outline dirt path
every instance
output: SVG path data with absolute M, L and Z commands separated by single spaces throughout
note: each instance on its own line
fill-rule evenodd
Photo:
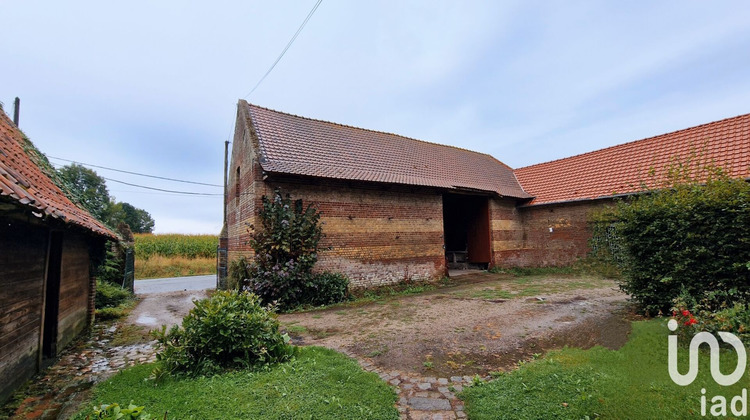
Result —
M 511 279 L 489 274 L 478 274 L 461 281 L 464 285 L 423 294 L 381 301 L 362 306 L 284 315 L 280 318 L 287 331 L 300 342 L 349 351 L 384 368 L 437 376 L 485 374 L 490 371 L 507 369 L 522 360 L 549 349 L 567 345 L 587 348 L 598 344 L 617 349 L 625 342 L 629 326 L 623 315 L 626 295 L 619 291 L 613 282 L 599 279 L 548 278 L 542 277 Z
M 463 403 L 454 395 L 472 381 L 473 374 L 485 377 L 489 372 L 514 368 L 519 361 L 537 357 L 548 350 L 568 346 L 587 348 L 598 345 L 617 349 L 626 342 L 630 327 L 625 294 L 619 291 L 614 282 L 600 279 L 534 277 L 512 278 L 484 273 L 462 277 L 460 286 L 441 289 L 433 292 L 378 301 L 371 304 L 279 316 L 282 323 L 297 344 L 318 345 L 336 349 L 357 358 L 365 369 L 375 372 L 398 389 L 400 410 L 404 419 L 464 418 Z
M 137 307 L 132 311 L 125 324 L 134 325 L 150 329 L 155 329 L 163 325 L 169 326 L 181 323 L 182 319 L 194 306 L 193 301 L 208 298 L 208 290 L 189 290 L 183 291 L 143 294 L 139 295 L 141 301 Z

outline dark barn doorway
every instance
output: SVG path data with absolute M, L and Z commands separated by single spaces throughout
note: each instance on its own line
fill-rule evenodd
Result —
M 45 291 L 45 297 L 42 340 L 42 367 L 46 367 L 52 363 L 57 355 L 57 343 L 60 289 L 61 278 L 63 242 L 63 236 L 62 232 L 53 231 L 50 234 L 49 248 L 47 260 L 47 269 Z
M 487 269 L 491 260 L 490 223 L 489 202 L 487 197 L 481 196 L 454 194 L 443 194 L 443 215 L 446 257 L 449 269 L 461 269 L 474 268 Z

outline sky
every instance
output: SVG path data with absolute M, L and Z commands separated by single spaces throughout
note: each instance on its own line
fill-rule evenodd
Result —
M 219 185 L 223 182 L 224 141 L 230 140 L 239 98 L 280 111 L 457 146 L 489 154 L 515 168 L 574 155 L 750 112 L 750 2 L 740 1 L 370 1 L 324 0 L 299 36 L 261 86 L 247 96 L 276 59 L 317 1 L 290 1 L 72 1 L 0 0 L 2 22 L 0 41 L 0 98 L 7 113 L 12 114 L 14 96 L 21 97 L 20 128 L 48 156 L 152 175 Z M 221 187 L 170 182 L 94 168 L 105 178 L 164 189 L 220 195 L 192 196 L 153 191 L 108 181 L 109 192 L 117 199 L 147 210 L 156 221 L 155 233 L 219 233 L 222 222 Z

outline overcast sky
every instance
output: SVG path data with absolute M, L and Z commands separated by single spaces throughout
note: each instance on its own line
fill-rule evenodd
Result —
M 325 0 L 273 72 L 247 100 L 253 103 L 281 111 L 463 147 L 490 154 L 514 168 L 560 158 L 750 112 L 750 1 L 485 1 L 371 1 Z M 0 100 L 10 114 L 14 97 L 21 97 L 20 127 L 47 155 L 138 172 L 215 184 L 223 183 L 223 144 L 232 131 L 238 98 L 244 98 L 268 69 L 314 5 L 316 1 L 68 1 L 0 0 L 3 33 L 0 39 Z M 219 233 L 222 215 L 221 198 L 174 195 L 108 182 L 112 196 L 149 211 L 156 221 L 156 232 Z M 221 193 L 221 188 L 174 183 L 96 169 L 100 175 L 116 180 L 174 190 Z

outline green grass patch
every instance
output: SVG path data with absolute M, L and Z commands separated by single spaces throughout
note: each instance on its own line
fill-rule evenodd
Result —
M 126 407 L 131 400 L 135 404 L 145 406 L 145 410 L 155 418 L 163 418 L 166 411 L 168 419 L 288 419 L 292 418 L 349 419 L 398 419 L 399 415 L 394 405 L 396 398 L 394 391 L 375 374 L 363 371 L 354 360 L 331 350 L 317 347 L 304 347 L 295 360 L 257 371 L 238 371 L 215 376 L 189 379 L 166 379 L 158 384 L 147 380 L 154 364 L 139 365 L 124 371 L 94 387 L 92 405 L 116 403 Z M 83 420 L 90 409 L 78 413 L 75 419 Z
M 308 332 L 307 328 L 301 325 L 287 325 L 283 328 L 285 329 L 287 333 L 295 335 L 303 334 Z
M 460 396 L 466 403 L 467 414 L 473 419 L 515 418 L 519 419 L 544 418 L 681 418 L 701 416 L 701 388 L 707 389 L 707 410 L 711 410 L 711 397 L 722 394 L 729 401 L 750 385 L 747 375 L 738 383 L 729 387 L 718 386 L 713 380 L 710 373 L 708 352 L 701 354 L 699 374 L 695 382 L 685 388 L 677 385 L 669 378 L 667 360 L 667 339 L 669 332 L 664 318 L 657 320 L 634 322 L 631 338 L 622 349 L 614 351 L 599 347 L 586 350 L 568 348 L 550 353 L 542 359 L 524 364 L 513 372 L 499 374 L 494 381 L 466 389 Z M 722 372 L 729 373 L 736 365 L 736 354 L 732 351 L 722 351 Z M 679 353 L 679 372 L 686 373 L 688 365 L 688 350 L 681 346 Z
M 618 268 L 613 264 L 595 257 L 592 256 L 580 259 L 571 265 L 558 267 L 513 267 L 509 268 L 499 267 L 493 267 L 488 272 L 499 274 L 509 274 L 516 277 L 541 276 L 548 276 L 552 275 L 569 277 L 588 276 L 593 276 L 614 279 L 620 278 L 621 274 Z

